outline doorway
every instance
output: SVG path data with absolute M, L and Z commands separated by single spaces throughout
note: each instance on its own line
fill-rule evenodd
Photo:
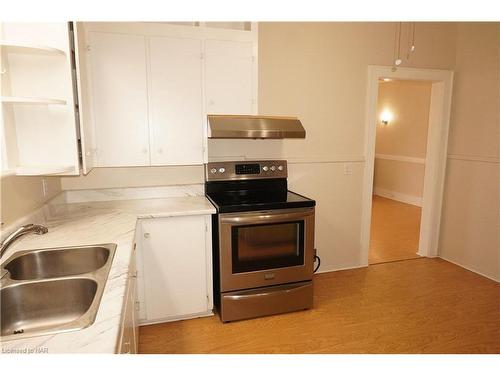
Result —
M 418 243 L 416 252 L 419 256 L 434 257 L 438 255 L 439 228 L 447 153 L 448 135 L 451 103 L 453 71 L 410 68 L 399 68 L 394 71 L 391 67 L 381 66 L 368 66 L 368 78 L 365 153 L 366 159 L 364 177 L 362 211 L 361 258 L 367 266 L 369 263 L 370 243 L 372 228 L 372 209 L 380 202 L 384 203 L 382 198 L 386 198 L 397 207 L 399 203 L 417 207 L 415 217 L 410 223 L 415 221 L 419 222 L 418 235 Z M 427 137 L 425 143 L 425 155 L 413 156 L 404 153 L 411 144 L 404 147 L 398 145 L 401 155 L 396 155 L 401 160 L 393 160 L 395 155 L 379 153 L 379 161 L 386 162 L 395 161 L 418 164 L 423 162 L 423 181 L 421 189 L 421 199 L 410 190 L 410 194 L 395 194 L 389 190 L 388 198 L 381 195 L 388 192 L 380 189 L 375 190 L 373 185 L 375 174 L 377 126 L 389 126 L 391 121 L 395 120 L 394 113 L 382 114 L 378 108 L 379 88 L 379 83 L 392 81 L 408 81 L 425 85 L 427 82 L 430 86 L 430 101 L 428 107 L 428 120 Z M 387 219 L 381 222 L 393 231 L 396 224 L 392 224 Z M 375 191 L 380 199 L 375 204 L 373 196 Z M 391 212 L 393 207 L 386 206 L 386 212 Z M 403 224 L 397 218 L 392 223 Z M 384 177 L 379 174 L 378 181 L 383 181 Z M 406 199 L 405 203 L 393 198 Z M 399 207 L 396 212 L 406 212 Z M 409 187 L 416 187 L 414 182 Z M 410 224 L 414 231 L 416 226 Z M 404 215 L 409 216 L 407 211 Z
M 371 225 L 369 256 L 369 264 L 373 264 L 418 258 L 418 248 L 425 167 L 425 162 L 432 82 L 426 81 L 398 80 L 387 78 L 380 78 L 378 88 L 376 135 Z

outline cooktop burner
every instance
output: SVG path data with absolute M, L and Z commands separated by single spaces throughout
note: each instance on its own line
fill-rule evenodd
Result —
M 253 161 L 248 163 L 242 162 L 209 163 L 206 167 L 207 181 L 205 185 L 207 197 L 214 205 L 219 213 L 295 208 L 315 206 L 315 201 L 287 189 L 287 174 L 286 161 Z

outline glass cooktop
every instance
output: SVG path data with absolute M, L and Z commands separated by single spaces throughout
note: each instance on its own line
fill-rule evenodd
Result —
M 288 190 L 241 190 L 235 191 L 213 192 L 205 194 L 216 207 L 219 213 L 266 210 L 275 209 L 281 209 L 307 207 L 311 207 L 315 206 L 315 201 L 301 195 Z

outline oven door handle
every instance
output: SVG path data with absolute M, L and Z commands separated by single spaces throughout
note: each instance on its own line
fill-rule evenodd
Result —
M 238 216 L 230 216 L 220 215 L 220 222 L 223 224 L 249 224 L 257 222 L 258 223 L 268 223 L 288 221 L 299 220 L 303 220 L 308 217 L 314 215 L 314 210 L 298 211 L 282 213 L 274 213 L 270 212 L 257 214 L 248 215 L 242 214 Z

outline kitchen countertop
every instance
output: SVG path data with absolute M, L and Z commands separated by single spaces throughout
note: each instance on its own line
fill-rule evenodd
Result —
M 29 235 L 22 238 L 12 245 L 2 258 L 3 262 L 17 251 L 40 248 L 115 243 L 117 247 L 96 318 L 91 326 L 81 330 L 0 342 L 1 352 L 6 353 L 46 352 L 51 353 L 113 353 L 117 351 L 128 272 L 134 243 L 137 219 L 193 215 L 205 215 L 215 213 L 215 209 L 204 196 L 179 196 L 175 197 L 68 203 L 57 198 L 44 207 L 45 224 L 50 231 L 43 236 Z

